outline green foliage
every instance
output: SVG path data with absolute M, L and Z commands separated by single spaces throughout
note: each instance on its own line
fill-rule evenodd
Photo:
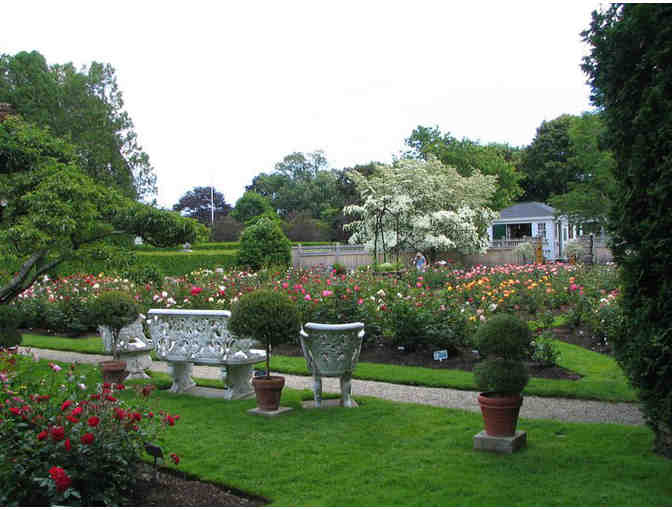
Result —
M 281 265 L 288 266 L 291 262 L 291 244 L 278 225 L 267 219 L 262 219 L 255 224 L 246 228 L 241 236 L 238 257 L 238 265 L 245 267 L 249 267 L 253 269 L 257 269 L 274 265 Z
M 481 355 L 488 358 L 501 358 L 506 360 L 519 361 L 527 359 L 532 338 L 529 328 L 526 322 L 514 315 L 502 313 L 495 315 L 479 327 L 475 334 L 474 342 Z
M 158 265 L 154 263 L 146 263 L 140 263 L 134 264 L 125 269 L 120 272 L 121 276 L 130 280 L 138 284 L 154 283 L 160 287 L 164 278 L 164 274 Z
M 542 366 L 547 367 L 557 366 L 560 356 L 560 352 L 552 342 L 546 340 L 542 337 L 538 337 L 533 343 L 534 350 L 531 354 L 531 361 L 538 363 Z
M 617 183 L 617 192 L 609 218 L 614 259 L 622 267 L 624 328 L 615 345 L 616 356 L 639 394 L 647 421 L 655 434 L 655 449 L 672 458 L 672 306 L 672 281 L 668 276 L 672 255 L 672 217 L 669 213 L 669 205 L 672 201 L 672 96 L 669 92 L 672 85 L 672 76 L 669 72 L 669 56 L 672 49 L 672 6 L 665 4 L 615 4 L 602 11 L 594 11 L 590 28 L 581 34 L 591 47 L 590 54 L 584 60 L 583 69 L 588 73 L 594 103 L 603 109 L 607 130 L 607 141 L 614 154 L 617 163 L 614 173 Z
M 126 198 L 115 188 L 94 181 L 82 172 L 71 147 L 51 135 L 48 130 L 39 128 L 16 117 L 10 117 L 0 124 L 0 198 L 0 260 L 9 262 L 11 267 L 21 269 L 14 280 L 0 286 L 0 304 L 9 302 L 39 277 L 52 271 L 62 262 L 73 259 L 101 241 L 119 235 L 141 235 L 156 246 L 168 246 L 195 239 L 197 222 L 169 211 L 159 210 Z
M 18 332 L 17 328 L 20 322 L 20 317 L 17 309 L 12 306 L 2 306 L 0 309 L 0 350 L 4 348 L 18 346 L 22 340 L 22 335 Z
M 236 202 L 235 206 L 231 212 L 231 216 L 240 223 L 246 223 L 252 219 L 265 214 L 275 214 L 268 200 L 264 197 L 255 192 L 247 191 Z
M 566 215 L 571 223 L 580 224 L 588 222 L 596 222 L 601 227 L 607 228 L 607 217 L 615 190 L 615 183 L 613 172 L 615 161 L 611 152 L 604 149 L 604 140 L 605 126 L 600 113 L 584 113 L 581 117 L 571 117 L 568 131 L 571 155 L 567 158 L 567 163 L 575 167 L 577 174 L 577 180 L 569 182 L 568 186 L 569 190 L 565 194 L 554 193 L 547 202 L 556 209 L 558 214 Z
M 211 189 L 211 187 L 195 187 L 185 193 L 173 207 L 172 209 L 181 213 L 188 217 L 195 219 L 204 225 L 211 225 L 212 222 L 213 212 L 215 221 L 227 215 L 230 211 L 231 207 L 226 201 L 223 194 L 221 192 Z
M 15 55 L 0 55 L 0 102 L 10 103 L 23 118 L 42 127 L 49 127 L 51 132 L 58 137 L 70 140 L 77 148 L 78 164 L 88 176 L 99 183 L 117 188 L 128 198 L 147 198 L 156 193 L 156 178 L 148 156 L 140 147 L 131 118 L 125 110 L 121 92 L 118 87 L 115 71 L 110 65 L 94 62 L 78 71 L 72 63 L 48 65 L 44 57 L 36 51 L 20 52 Z
M 0 441 L 4 447 L 0 451 L 0 505 L 15 506 L 124 506 L 138 483 L 137 467 L 142 457 L 145 443 L 158 444 L 165 428 L 175 424 L 176 417 L 150 408 L 150 400 L 122 393 L 121 385 L 96 392 L 95 388 L 100 376 L 98 370 L 86 365 L 72 365 L 68 371 L 53 363 L 35 362 L 27 358 L 11 358 L 0 356 L 0 371 L 7 376 L 7 382 L 0 387 L 0 399 L 4 402 L 11 398 L 30 404 L 0 407 Z
M 214 226 L 212 229 L 212 240 L 216 242 L 238 242 L 240 235 L 244 228 L 243 224 L 236 220 L 229 214 L 223 217 L 216 219 Z
M 228 325 L 229 329 L 234 335 L 245 338 L 251 338 L 261 342 L 266 346 L 267 353 L 266 374 L 270 376 L 270 367 L 271 347 L 282 343 L 296 341 L 301 327 L 301 322 L 298 310 L 294 303 L 288 296 L 269 290 L 257 290 L 242 296 L 238 302 L 232 307 L 231 314 Z
M 489 207 L 497 211 L 512 205 L 522 193 L 519 182 L 523 176 L 518 169 L 519 149 L 500 144 L 494 144 L 482 145 L 478 142 L 467 139 L 457 140 L 447 132 L 443 134 L 437 126 L 430 128 L 419 125 L 405 142 L 411 148 L 406 157 L 427 159 L 431 155 L 435 156 L 445 165 L 456 168 L 460 175 L 467 177 L 477 170 L 486 175 L 492 175 L 497 177 L 497 189 L 488 203 Z
M 93 317 L 99 325 L 106 326 L 110 330 L 112 337 L 112 352 L 115 359 L 118 358 L 118 338 L 121 329 L 135 321 L 138 317 L 139 313 L 138 306 L 133 298 L 126 293 L 119 291 L 109 291 L 100 295 L 96 300 L 93 311 Z
M 529 381 L 529 375 L 525 366 L 521 361 L 502 359 L 487 359 L 474 366 L 473 371 L 474 378 L 477 386 L 480 390 L 488 392 L 494 392 L 504 394 L 520 394 Z

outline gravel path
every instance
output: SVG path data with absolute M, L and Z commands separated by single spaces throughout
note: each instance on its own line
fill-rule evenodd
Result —
M 600 402 L 594 401 L 526 396 L 520 415 L 525 418 L 537 418 L 571 422 L 608 423 L 631 425 L 644 425 L 644 420 L 637 404 Z M 480 412 L 476 398 L 477 392 L 450 389 L 400 385 L 373 381 L 352 380 L 352 395 L 371 396 L 403 403 L 416 403 L 448 408 L 453 408 L 476 412 Z M 82 354 L 62 351 L 32 348 L 40 357 L 56 361 L 69 362 L 96 363 L 103 360 L 111 359 L 110 356 Z M 312 381 L 310 377 L 283 374 L 288 387 L 296 389 L 312 389 Z M 193 375 L 200 378 L 219 379 L 220 371 L 218 367 L 195 366 Z M 323 378 L 323 392 L 340 393 L 339 383 L 337 378 Z M 152 370 L 163 372 L 168 372 L 167 362 L 153 362 Z

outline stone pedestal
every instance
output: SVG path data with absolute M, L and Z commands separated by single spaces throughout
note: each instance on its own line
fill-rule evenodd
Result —
M 120 352 L 119 355 L 120 360 L 126 361 L 127 367 L 129 374 L 126 379 L 148 379 L 151 377 L 145 373 L 145 370 L 150 369 L 152 365 L 151 354 L 151 349 L 149 350 L 141 350 Z
M 263 410 L 258 408 L 251 409 L 247 411 L 248 414 L 269 417 L 274 417 L 293 411 L 293 408 L 289 407 L 280 407 L 276 410 L 271 411 L 267 410 Z
M 184 393 L 197 385 L 192 379 L 193 363 L 183 362 L 171 362 L 169 365 L 169 370 L 173 379 L 173 383 L 169 391 L 176 393 Z
M 515 435 L 510 437 L 498 437 L 488 435 L 485 431 L 481 431 L 473 437 L 475 450 L 492 451 L 502 453 L 512 453 L 526 446 L 527 438 L 526 431 L 515 431 Z

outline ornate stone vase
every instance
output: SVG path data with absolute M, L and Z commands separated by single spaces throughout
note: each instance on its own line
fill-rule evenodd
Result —
M 305 323 L 300 333 L 300 342 L 308 368 L 313 374 L 313 390 L 316 407 L 321 407 L 322 393 L 321 377 L 339 377 L 341 389 L 341 403 L 343 407 L 354 407 L 351 395 L 351 380 L 354 369 L 359 358 L 364 332 L 365 323 L 358 322 L 354 323 L 336 324 Z
M 498 437 L 514 437 L 520 409 L 524 398 L 520 395 L 503 395 L 492 392 L 485 392 L 478 395 L 478 399 L 481 409 L 484 421 L 485 430 L 488 435 Z
M 285 379 L 281 376 L 263 376 L 261 377 L 253 377 L 252 382 L 256 396 L 257 408 L 264 411 L 278 411 L 281 398 L 281 394 L 285 384 Z
M 103 382 L 108 383 L 121 384 L 125 379 L 129 373 L 126 369 L 126 361 L 120 360 L 108 360 L 99 362 L 99 366 L 101 371 Z

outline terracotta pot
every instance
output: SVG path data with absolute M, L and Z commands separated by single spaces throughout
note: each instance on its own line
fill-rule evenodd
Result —
M 103 382 L 108 383 L 121 384 L 130 373 L 126 370 L 126 361 L 122 360 L 109 360 L 99 362 L 99 366 L 102 374 Z
M 252 384 L 255 390 L 257 405 L 258 409 L 268 411 L 278 410 L 281 397 L 281 393 L 285 383 L 284 377 L 278 376 L 272 376 L 268 377 L 264 376 L 262 377 L 254 377 L 252 380 Z
M 522 395 L 502 395 L 492 392 L 479 393 L 478 399 L 484 420 L 485 428 L 486 433 L 491 436 L 502 437 L 510 437 L 514 436 L 520 409 L 523 399 Z

